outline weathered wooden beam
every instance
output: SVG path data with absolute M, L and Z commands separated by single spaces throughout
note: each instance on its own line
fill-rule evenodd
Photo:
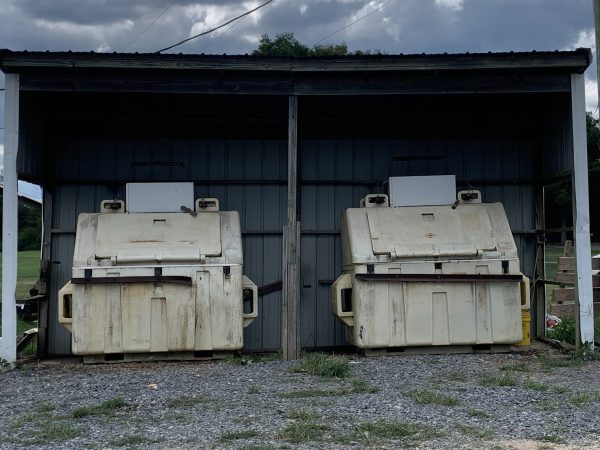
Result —
M 259 76 L 254 75 L 213 73 L 191 75 L 187 74 L 163 75 L 129 75 L 35 74 L 29 73 L 23 74 L 22 91 L 99 92 L 196 93 L 205 94 L 254 95 L 301 95 L 305 96 L 334 95 L 453 94 L 569 92 L 570 87 L 568 74 L 522 74 L 517 76 L 501 75 L 460 74 L 442 75 L 427 77 L 402 74 L 391 75 L 386 73 L 374 74 L 310 74 L 302 76 L 297 74 L 280 74 L 276 77 L 269 73 L 264 73 Z
M 17 159 L 19 135 L 19 74 L 5 74 L 5 109 L 4 126 L 5 130 L 4 147 L 3 191 L 2 244 L 2 336 L 0 340 L 0 358 L 11 364 L 16 363 L 16 326 L 17 322 L 15 296 L 17 279 L 18 237 L 18 218 Z
M 557 271 L 576 271 L 576 261 L 575 257 L 565 256 L 558 258 Z M 591 258 L 592 270 L 600 270 L 600 258 L 593 257 Z
M 534 336 L 545 336 L 546 297 L 545 286 L 543 283 L 536 283 L 534 287 L 535 293 L 535 308 L 533 316 Z M 544 190 L 543 186 L 536 186 L 534 193 L 534 221 L 536 230 L 544 230 L 545 225 Z M 534 279 L 545 279 L 545 236 L 542 231 L 537 235 L 536 246 L 536 253 L 534 266 L 535 268 Z
M 577 306 L 576 302 L 568 302 L 570 303 L 552 304 L 550 308 L 550 313 L 559 317 L 564 318 L 568 316 L 576 316 L 577 312 Z M 594 316 L 600 316 L 600 302 L 594 302 L 593 304 Z
M 283 240 L 282 277 L 283 283 L 282 328 L 282 355 L 284 360 L 294 360 L 300 358 L 300 317 L 299 313 L 300 295 L 300 223 L 297 219 L 298 173 L 298 152 L 297 139 L 298 117 L 298 97 L 291 95 L 289 99 L 288 153 L 287 225 L 283 228 Z
M 52 270 L 52 265 L 47 263 L 46 278 L 46 297 L 38 302 L 38 321 L 37 350 L 38 356 L 42 357 L 46 356 L 48 348 L 47 334 L 49 321 L 49 294 L 48 290 L 53 287 L 49 286 L 50 280 L 50 270 Z M 42 231 L 41 258 L 42 262 L 51 260 L 52 222 L 53 194 L 51 188 L 43 188 L 42 217 Z
M 576 302 L 577 298 L 577 292 L 574 288 L 570 287 L 561 287 L 555 288 L 552 292 L 552 304 L 559 304 L 563 303 Z M 593 302 L 600 302 L 600 288 L 593 288 Z

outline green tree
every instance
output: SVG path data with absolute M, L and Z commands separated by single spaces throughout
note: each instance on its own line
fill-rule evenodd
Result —
M 349 52 L 347 44 L 343 42 L 339 44 L 332 44 L 316 45 L 311 48 L 295 39 L 294 33 L 285 32 L 276 34 L 275 38 L 270 38 L 268 34 L 263 34 L 260 39 L 257 49 L 253 51 L 253 55 L 260 56 L 300 57 L 331 57 L 353 55 L 358 55 L 381 54 L 381 52 L 377 50 L 373 52 L 369 50 L 358 50 L 354 52 Z

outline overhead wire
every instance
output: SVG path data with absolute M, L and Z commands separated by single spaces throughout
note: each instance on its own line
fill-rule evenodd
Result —
M 156 51 L 155 53 L 160 53 L 174 48 L 192 40 L 205 35 L 209 34 L 230 24 L 242 18 L 251 14 L 256 11 L 273 2 L 275 0 L 268 0 L 263 3 L 252 9 L 247 11 L 244 13 L 229 20 L 218 26 L 204 32 L 195 35 L 178 42 L 172 45 Z
M 379 5 L 376 9 L 346 25 L 322 38 L 313 44 L 313 46 L 316 46 L 325 40 L 341 31 L 345 30 L 358 22 L 363 20 L 381 10 L 385 6 L 391 2 L 391 0 L 387 0 Z
M 222 32 L 216 37 L 212 40 L 210 41 L 204 46 L 197 51 L 200 53 L 204 52 L 203 51 L 214 43 L 233 28 L 243 22 L 248 16 L 246 16 L 235 22 L 228 28 Z
M 178 0 L 172 0 L 171 2 L 149 25 L 140 33 L 125 47 L 124 51 L 126 51 L 143 35 L 169 10 L 176 2 Z

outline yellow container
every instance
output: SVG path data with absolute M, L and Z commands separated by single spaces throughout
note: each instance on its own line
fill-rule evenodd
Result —
M 519 346 L 529 346 L 531 342 L 530 329 L 530 325 L 531 319 L 530 310 L 522 310 L 522 327 L 523 339 L 519 342 L 514 345 Z

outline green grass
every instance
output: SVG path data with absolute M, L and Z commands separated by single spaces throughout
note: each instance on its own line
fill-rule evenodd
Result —
M 248 394 L 256 394 L 260 393 L 260 390 L 258 386 L 252 386 L 248 388 L 247 391 Z
M 377 386 L 373 385 L 366 381 L 361 379 L 353 379 L 352 384 L 351 393 L 356 394 L 371 394 L 379 392 L 380 388 Z
M 452 396 L 429 390 L 425 389 L 415 389 L 410 391 L 404 392 L 406 396 L 413 399 L 416 403 L 421 404 L 431 404 L 447 406 L 455 406 L 461 403 L 460 399 Z
M 479 384 L 483 386 L 498 386 L 502 387 L 511 386 L 516 386 L 517 382 L 510 373 L 506 372 L 498 375 L 483 375 L 479 380 Z
M 280 431 L 277 437 L 286 441 L 297 444 L 302 443 L 316 441 L 321 441 L 325 438 L 325 433 L 330 430 L 329 427 L 323 424 L 316 423 L 309 421 L 296 421 L 287 425 L 284 429 Z
M 24 251 L 18 252 L 17 278 L 16 295 L 17 299 L 29 298 L 29 291 L 39 277 L 40 253 L 37 249 L 32 251 Z M 23 332 L 36 326 L 34 322 L 26 322 L 19 318 L 17 322 L 17 336 Z M 28 346 L 24 353 L 28 355 L 32 355 L 36 353 L 35 339 L 33 344 Z M 0 286 L 2 278 L 1 261 L 0 257 Z M 0 322 L 0 333 L 2 328 Z
M 29 298 L 29 291 L 33 285 L 37 280 L 39 276 L 40 264 L 40 250 L 32 250 L 30 251 L 22 251 L 18 252 L 17 269 L 17 276 L 16 299 Z M 0 272 L 0 283 L 2 279 L 1 276 L 1 269 Z M 0 262 L 0 270 L 1 268 L 1 260 Z
M 503 371 L 509 371 L 522 372 L 526 373 L 531 371 L 531 370 L 530 366 L 526 363 L 516 363 L 512 364 L 508 364 L 500 366 L 500 370 Z
M 353 437 L 368 445 L 372 445 L 382 441 L 398 440 L 402 440 L 404 444 L 415 445 L 420 442 L 426 441 L 442 435 L 432 428 L 423 424 L 397 421 L 377 421 L 375 422 L 362 423 L 357 426 Z
M 88 406 L 77 408 L 71 412 L 73 418 L 81 418 L 89 416 L 98 416 L 102 415 L 107 416 L 113 416 L 117 410 L 124 408 L 126 405 L 125 401 L 122 398 L 118 397 L 113 399 L 106 401 L 99 405 L 92 406 Z
M 308 421 L 313 421 L 317 420 L 320 416 L 316 412 L 304 409 L 297 409 L 295 410 L 291 410 L 286 413 L 286 418 L 291 420 Z
M 569 399 L 569 402 L 575 406 L 582 409 L 588 407 L 592 403 L 596 403 L 600 402 L 600 391 L 583 391 L 572 395 Z
M 308 353 L 305 357 L 303 362 L 290 368 L 290 371 L 295 372 L 307 373 L 313 375 L 324 377 L 337 378 L 344 378 L 350 375 L 350 368 L 348 358 L 335 356 L 322 353 Z
M 260 436 L 258 432 L 254 430 L 241 430 L 243 431 L 230 432 L 222 434 L 219 440 L 221 442 L 230 442 L 236 440 L 247 439 Z

